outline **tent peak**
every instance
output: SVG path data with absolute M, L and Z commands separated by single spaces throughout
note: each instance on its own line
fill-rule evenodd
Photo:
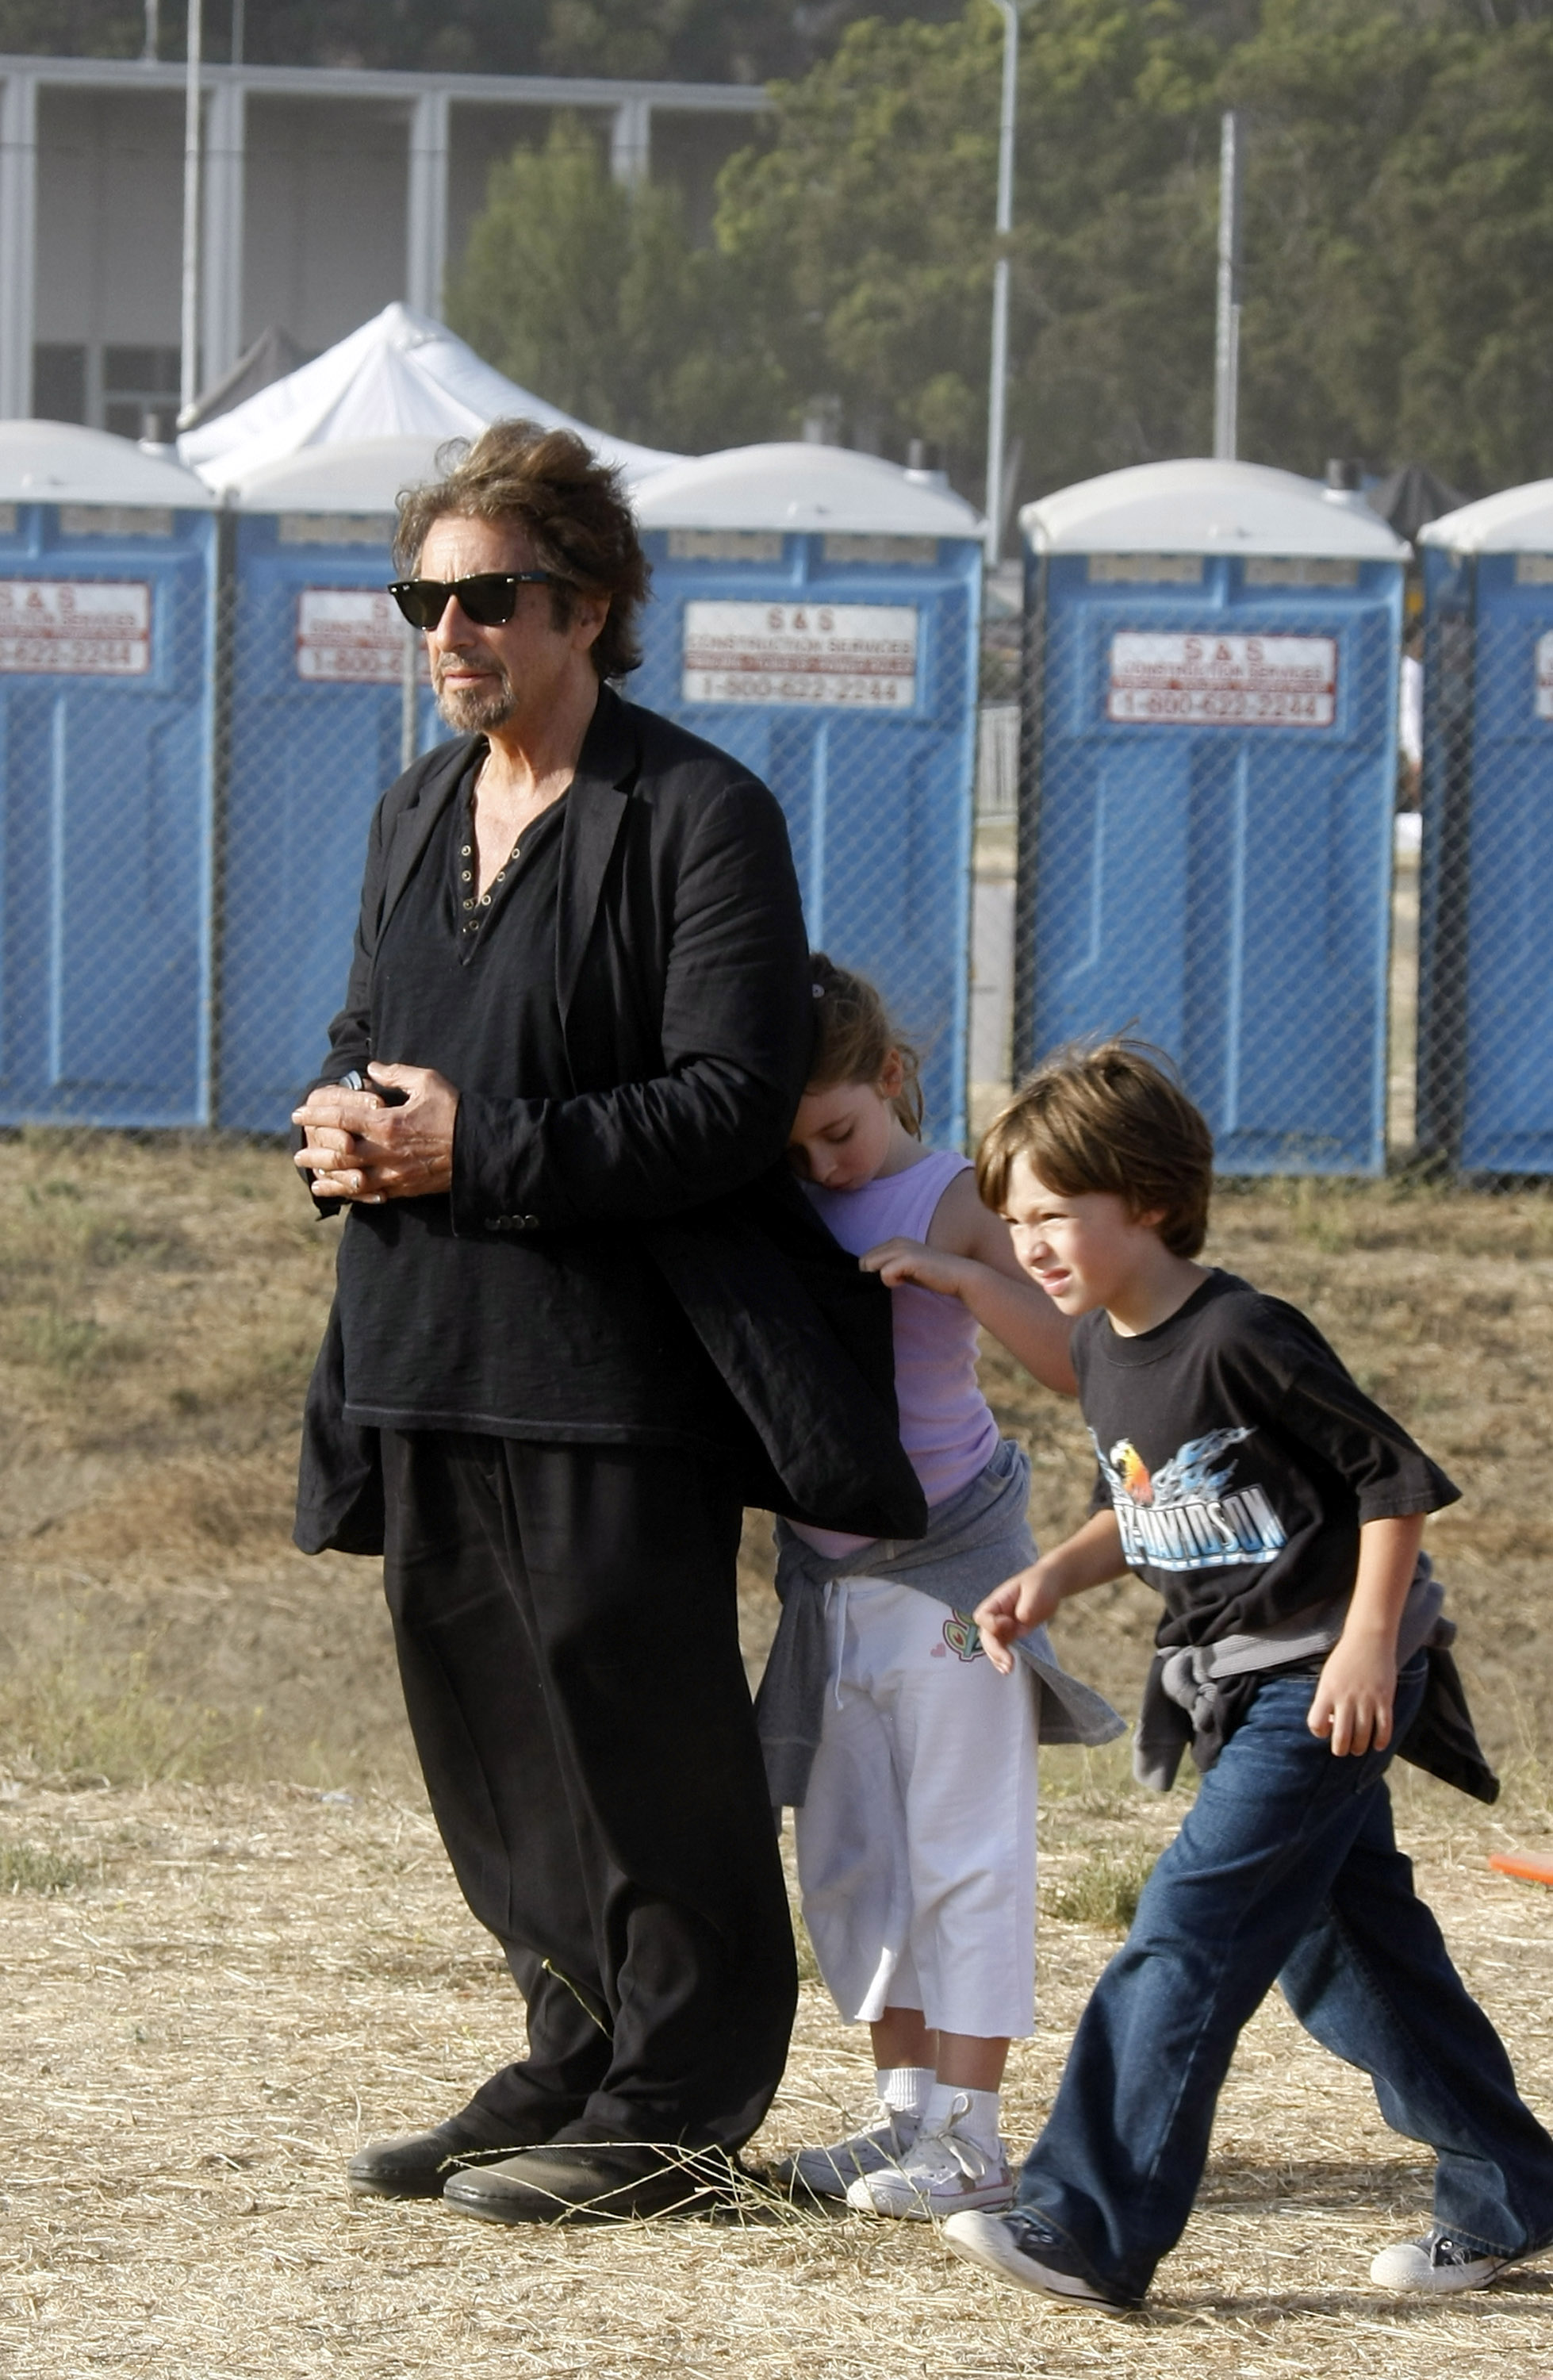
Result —
M 321 356 L 258 390 L 226 411 L 186 431 L 177 443 L 180 459 L 216 490 L 239 489 L 257 472 L 312 447 L 382 437 L 473 438 L 498 419 L 528 418 L 549 428 L 571 428 L 633 484 L 684 458 L 592 429 L 500 373 L 443 323 L 396 300 Z

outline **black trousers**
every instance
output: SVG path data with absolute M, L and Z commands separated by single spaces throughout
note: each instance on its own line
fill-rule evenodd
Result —
M 761 2122 L 783 2070 L 797 1989 L 791 1923 L 736 1631 L 735 1569 L 741 1509 L 708 1463 L 675 1451 L 528 1443 L 473 1434 L 415 1431 L 382 1434 L 387 1510 L 385 1581 L 408 1714 L 436 1819 L 466 1900 L 501 1944 L 528 2007 L 528 2054 L 481 2086 L 465 2118 L 489 2138 L 516 2146 L 554 2138 L 664 2142 L 736 2149 Z

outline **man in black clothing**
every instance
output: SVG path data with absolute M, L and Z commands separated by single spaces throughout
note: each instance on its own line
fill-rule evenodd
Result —
M 495 2221 L 659 2212 L 696 2203 L 761 2119 L 782 2070 L 795 1992 L 790 1926 L 736 1638 L 734 1583 L 741 1506 L 747 1500 L 874 1535 L 920 1532 L 921 1499 L 894 1434 L 887 1297 L 840 1257 L 791 1184 L 783 1151 L 806 1075 L 811 1029 L 806 935 L 783 819 L 770 793 L 727 756 L 620 699 L 606 681 L 635 665 L 632 621 L 647 566 L 613 477 L 569 433 L 496 424 L 442 484 L 405 501 L 396 547 L 401 609 L 425 634 L 440 710 L 461 737 L 418 762 L 385 795 L 373 820 L 353 968 L 324 1075 L 297 1111 L 302 1166 L 322 1208 L 348 1207 L 331 1326 L 309 1396 L 297 1542 L 382 1550 L 406 1705 L 437 1821 L 469 1906 L 499 1938 L 528 2005 L 528 2050 L 434 2131 L 370 2144 L 350 2165 L 358 2192 L 433 2195 Z

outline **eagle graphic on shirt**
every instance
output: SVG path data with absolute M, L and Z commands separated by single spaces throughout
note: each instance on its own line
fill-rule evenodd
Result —
M 1271 1561 L 1287 1542 L 1287 1534 L 1263 1488 L 1251 1483 L 1230 1488 L 1237 1463 L 1219 1459 L 1254 1433 L 1247 1427 L 1214 1430 L 1183 1444 L 1151 1474 L 1129 1439 L 1119 1439 L 1108 1454 L 1089 1432 L 1118 1521 L 1124 1556 L 1130 1566 L 1178 1572 Z

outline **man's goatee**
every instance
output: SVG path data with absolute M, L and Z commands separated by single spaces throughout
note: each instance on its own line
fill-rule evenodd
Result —
M 438 686 L 434 696 L 440 715 L 449 726 L 461 733 L 483 731 L 501 726 L 512 714 L 516 707 L 516 694 L 505 674 L 492 675 L 479 686 L 445 689 Z

